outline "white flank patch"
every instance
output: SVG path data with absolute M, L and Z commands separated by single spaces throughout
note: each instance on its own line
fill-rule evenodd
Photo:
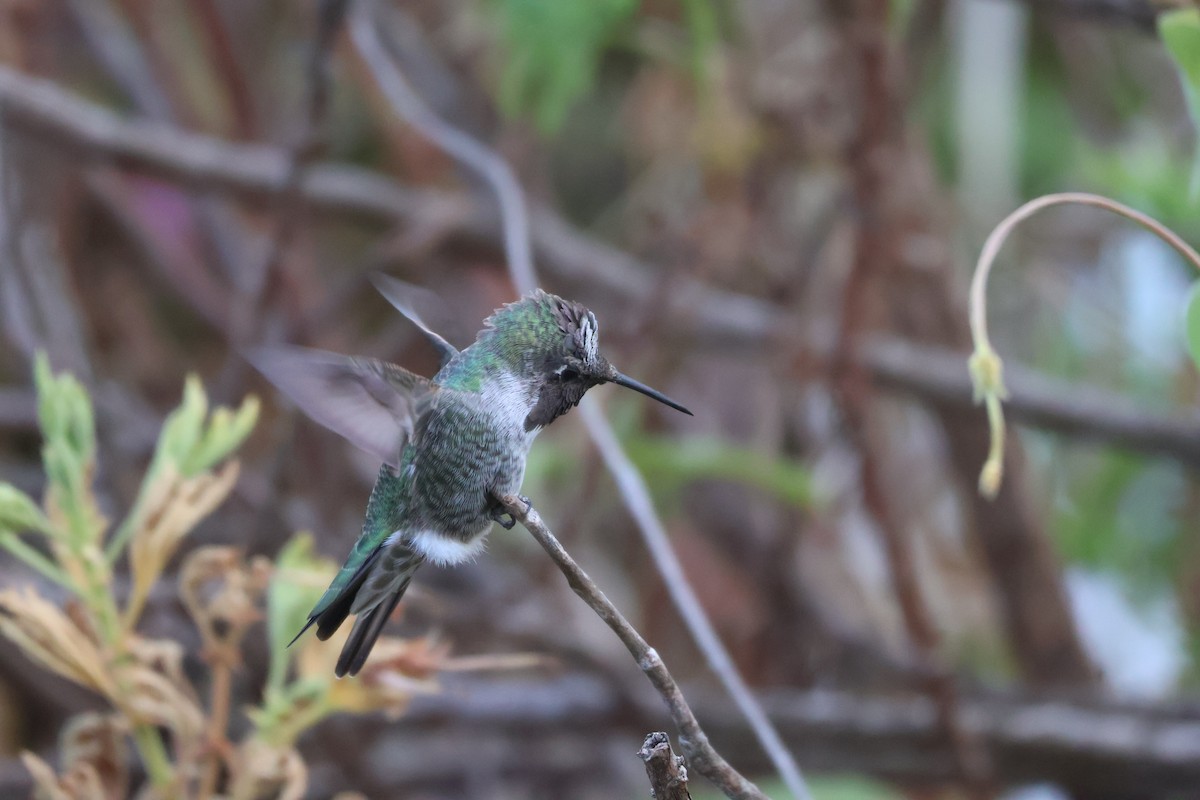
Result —
M 423 554 L 426 559 L 440 566 L 448 566 L 474 559 L 485 549 L 485 534 L 481 534 L 469 542 L 464 542 L 431 530 L 424 530 L 410 536 L 407 540 L 413 549 Z

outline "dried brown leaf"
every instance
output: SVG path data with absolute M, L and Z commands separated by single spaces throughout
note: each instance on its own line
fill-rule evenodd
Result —
M 0 590 L 0 632 L 20 647 L 30 657 L 52 671 L 62 676 L 111 698 L 118 693 L 108 669 L 108 660 L 97 642 L 57 607 L 30 589 L 20 590 Z
M 31 752 L 21 752 L 21 760 L 34 779 L 34 791 L 33 796 L 39 800 L 72 800 L 60 784 L 59 778 L 51 766 Z
M 204 547 L 190 554 L 180 572 L 180 596 L 203 637 L 207 657 L 234 667 L 240 658 L 239 645 L 248 628 L 263 618 L 261 604 L 269 582 L 271 567 L 269 560 L 258 558 L 247 564 L 240 550 L 230 547 Z
M 166 727 L 171 730 L 181 746 L 196 744 L 202 739 L 205 723 L 205 716 L 194 689 L 182 670 L 183 649 L 176 642 L 165 640 L 150 640 L 135 638 L 129 643 L 133 660 L 122 665 L 119 674 L 121 684 L 128 690 L 113 702 L 134 722 Z
M 83 713 L 69 720 L 61 737 L 62 756 L 68 775 L 86 766 L 100 783 L 103 797 L 113 800 L 120 800 L 128 795 L 129 785 L 128 765 L 130 761 L 130 749 L 128 743 L 129 727 L 126 720 L 116 714 Z
M 307 767 L 298 752 L 292 747 L 279 747 L 268 744 L 259 739 L 250 739 L 239 747 L 233 784 L 230 794 L 234 797 L 274 797 L 280 800 L 301 800 L 304 796 L 308 782 Z
M 216 472 L 206 472 L 184 479 L 170 463 L 161 468 L 148 490 L 131 538 L 129 551 L 133 582 L 129 610 L 130 624 L 135 619 L 151 588 L 183 539 L 197 523 L 213 511 L 228 495 L 235 485 L 238 474 L 238 463 L 230 460 Z

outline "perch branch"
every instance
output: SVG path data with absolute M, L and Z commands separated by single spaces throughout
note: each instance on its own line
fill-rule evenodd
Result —
M 644 480 L 621 447 L 610 425 L 595 404 L 585 400 L 581 409 L 588 432 L 619 488 L 623 502 L 631 513 L 676 606 L 702 653 L 750 724 L 789 790 L 797 800 L 808 800 L 810 795 L 799 768 L 779 735 L 741 677 L 688 582 L 650 499 Z M 481 174 L 493 191 L 500 208 L 503 239 L 509 270 L 516 288 L 524 294 L 537 286 L 524 194 L 506 161 L 481 142 L 443 121 L 411 88 L 383 45 L 372 12 L 374 5 L 363 0 L 348 22 L 352 40 L 396 114 L 461 162 Z
M 621 613 L 563 547 L 541 519 L 537 511 L 515 495 L 500 498 L 507 512 L 520 522 L 546 551 L 565 576 L 570 587 L 613 631 L 626 647 L 653 686 L 662 697 L 680 734 L 680 745 L 691 766 L 731 798 L 747 798 L 751 800 L 767 800 L 766 796 L 753 784 L 732 768 L 712 746 L 677 684 L 659 655 Z

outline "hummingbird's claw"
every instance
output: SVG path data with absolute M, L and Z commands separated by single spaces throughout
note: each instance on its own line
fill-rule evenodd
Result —
M 489 513 L 490 518 L 506 530 L 511 530 L 515 525 L 517 521 L 515 517 L 512 513 L 505 511 L 501 501 L 493 496 L 494 504 Z M 517 494 L 515 497 L 525 505 L 525 514 L 532 510 L 532 501 L 526 496 Z
M 513 515 L 505 511 L 503 506 L 498 499 L 493 496 L 489 516 L 493 521 L 497 523 L 506 530 L 510 530 L 516 525 L 516 520 Z

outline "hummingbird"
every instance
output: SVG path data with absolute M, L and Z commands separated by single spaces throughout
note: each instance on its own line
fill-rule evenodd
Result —
M 686 414 L 692 413 L 665 395 L 617 371 L 599 351 L 597 317 L 584 306 L 538 289 L 492 312 L 472 344 L 460 351 L 431 329 L 415 311 L 414 300 L 422 290 L 380 273 L 371 278 L 379 292 L 426 336 L 441 356 L 441 367 L 431 380 L 385 361 L 295 347 L 260 347 L 245 356 L 307 415 L 383 461 L 368 502 L 361 536 L 292 643 L 315 624 L 317 637 L 325 641 L 353 614 L 356 618 L 335 667 L 336 676 L 357 675 L 417 569 L 426 562 L 448 567 L 477 557 L 493 521 L 510 530 L 515 523 L 498 498 L 519 493 L 531 444 L 540 430 L 576 406 L 591 387 L 610 382 L 641 393 Z

